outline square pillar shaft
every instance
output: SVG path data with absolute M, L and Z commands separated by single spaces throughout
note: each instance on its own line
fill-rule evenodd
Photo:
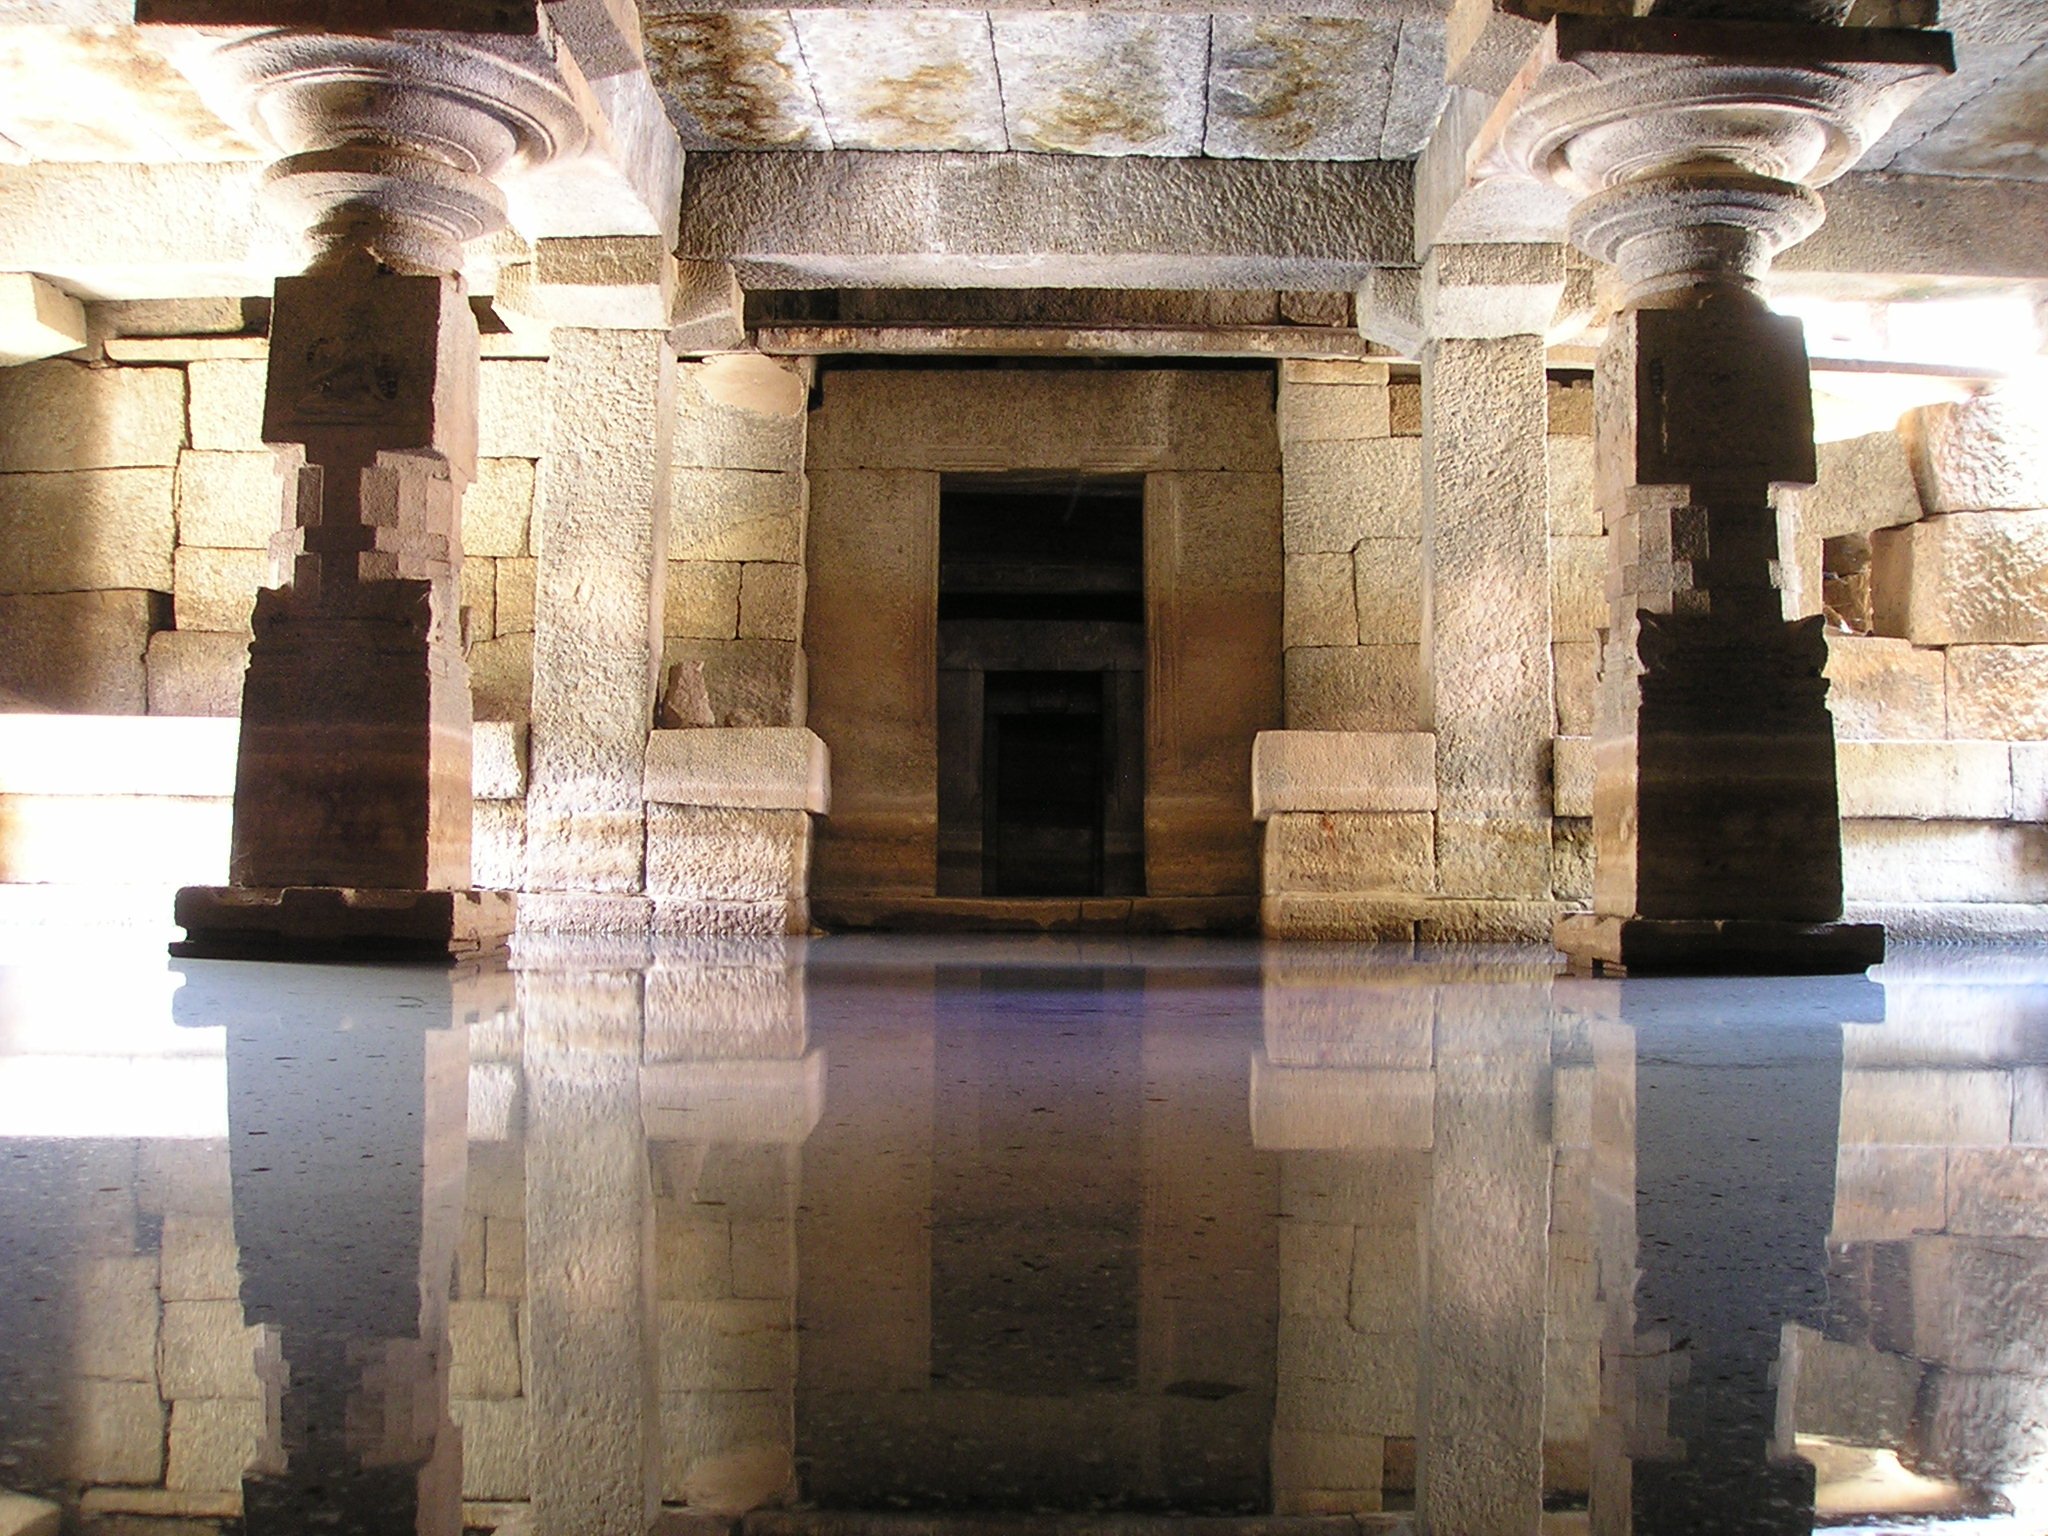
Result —
M 1423 350 L 1425 661 L 1436 743 L 1439 889 L 1446 895 L 1546 899 L 1551 893 L 1549 755 L 1553 733 L 1544 344 L 1538 335 L 1433 340 Z
M 646 821 L 642 782 L 661 657 L 676 375 L 676 357 L 665 331 L 556 328 L 547 378 L 549 435 L 536 508 L 543 530 L 536 593 L 527 887 L 538 891 L 639 895 L 644 889 Z

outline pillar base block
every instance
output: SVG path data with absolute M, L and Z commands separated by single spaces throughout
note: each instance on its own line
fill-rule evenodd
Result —
M 183 887 L 175 900 L 175 921 L 186 930 L 187 938 L 170 946 L 170 954 L 184 958 L 330 962 L 396 962 L 466 964 L 503 955 L 515 926 L 515 898 L 511 892 L 468 890 L 378 890 L 327 886 L 261 887 Z
M 1885 960 L 1885 928 L 1875 923 L 1805 923 L 1764 919 L 1651 919 L 1576 912 L 1557 919 L 1553 942 L 1568 958 L 1572 970 L 1582 974 L 1616 976 L 1746 975 L 1750 976 L 1855 975 Z

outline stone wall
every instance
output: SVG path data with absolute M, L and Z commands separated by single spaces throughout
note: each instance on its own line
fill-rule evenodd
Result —
M 835 811 L 819 833 L 817 888 L 820 894 L 930 896 L 937 890 L 937 769 L 935 644 L 939 491 L 945 472 L 1057 471 L 1145 477 L 1147 635 L 1146 890 L 1153 896 L 1209 896 L 1256 889 L 1256 832 L 1248 813 L 1251 739 L 1280 720 L 1281 506 L 1270 375 L 1254 371 L 1171 370 L 1122 372 L 850 370 L 828 373 L 811 429 L 812 530 L 806 648 L 812 663 L 813 724 L 833 752 Z

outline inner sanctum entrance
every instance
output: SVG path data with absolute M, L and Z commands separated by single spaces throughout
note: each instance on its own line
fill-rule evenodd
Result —
M 970 897 L 1125 896 L 1144 893 L 1144 528 L 1141 477 L 947 475 L 941 482 L 938 616 L 939 894 Z

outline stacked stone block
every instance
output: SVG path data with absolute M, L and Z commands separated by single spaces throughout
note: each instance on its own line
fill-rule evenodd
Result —
M 730 355 L 682 365 L 678 381 L 678 423 L 674 441 L 664 633 L 664 668 L 686 662 L 701 663 L 713 720 L 719 726 L 804 726 L 807 714 L 806 668 L 802 645 L 806 587 L 805 558 L 809 500 L 805 464 L 808 381 L 796 362 L 750 355 Z
M 518 1501 L 530 1497 L 529 1409 L 525 1386 L 525 1227 L 524 1148 L 513 1116 L 503 1139 L 473 1139 L 470 1146 L 462 1237 L 457 1257 L 456 1294 L 450 1308 L 451 1349 L 450 1412 L 463 1434 L 463 1498 L 473 1501 Z M 499 1063 L 472 1062 L 473 1109 L 479 1071 Z M 517 1078 L 517 1040 L 504 1066 Z

